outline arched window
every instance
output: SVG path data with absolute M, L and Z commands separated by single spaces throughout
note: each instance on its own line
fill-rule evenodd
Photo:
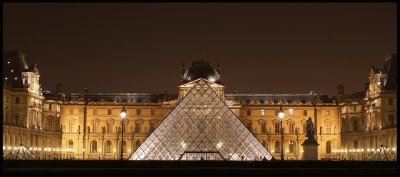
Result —
M 67 148 L 69 149 L 73 149 L 74 148 L 73 141 L 71 140 L 69 140 L 67 144 Z
M 276 153 L 280 153 L 281 150 L 281 146 L 280 141 L 276 141 L 275 144 L 275 151 Z
M 112 144 L 110 140 L 107 140 L 105 144 L 105 148 L 104 148 L 106 153 L 111 153 L 111 148 Z
M 326 153 L 330 154 L 331 152 L 332 142 L 331 141 L 327 141 L 326 144 Z
M 93 142 L 92 140 L 90 144 L 91 146 L 91 153 L 97 153 L 97 141 L 93 140 Z
M 289 144 L 289 153 L 295 153 L 295 142 L 294 141 L 290 141 Z

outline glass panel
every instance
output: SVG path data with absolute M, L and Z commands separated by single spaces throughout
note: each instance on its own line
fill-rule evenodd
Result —
M 272 156 L 253 135 L 240 121 L 212 89 L 205 80 L 200 79 L 195 83 L 193 87 L 149 137 L 145 141 L 129 159 L 132 160 L 222 160 L 259 160 L 263 158 L 271 160 Z

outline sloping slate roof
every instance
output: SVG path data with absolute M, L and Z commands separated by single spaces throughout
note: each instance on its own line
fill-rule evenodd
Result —
M 235 97 L 239 99 L 241 101 L 239 102 L 247 103 L 252 101 L 256 101 L 273 103 L 277 103 L 283 101 L 286 103 L 295 103 L 298 101 L 302 103 L 308 103 L 316 101 L 318 95 L 304 94 L 225 94 L 226 99 L 234 99 Z M 332 99 L 327 95 L 319 95 L 322 102 L 323 103 L 331 103 Z
M 8 83 L 6 85 L 11 84 L 11 87 L 16 88 L 22 88 L 24 87 L 22 79 L 22 72 L 24 72 L 28 70 L 29 69 L 27 64 L 25 60 L 25 55 L 19 52 L 15 51 L 3 51 L 3 81 Z
M 391 55 L 385 58 L 385 60 L 383 72 L 387 74 L 387 78 L 386 83 L 384 89 L 387 90 L 396 90 L 397 88 L 397 54 L 391 54 Z
M 68 101 L 78 101 L 79 97 L 83 96 L 86 101 L 95 102 L 115 102 L 113 101 L 120 102 L 145 102 L 156 103 L 160 101 L 161 100 L 171 100 L 176 98 L 178 96 L 175 94 L 162 94 L 140 93 L 71 93 L 70 96 L 70 100 Z

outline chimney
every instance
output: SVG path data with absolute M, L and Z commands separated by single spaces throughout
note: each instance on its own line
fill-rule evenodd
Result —
M 344 95 L 344 85 L 343 84 L 339 84 L 337 87 L 337 101 L 340 102 L 341 102 Z

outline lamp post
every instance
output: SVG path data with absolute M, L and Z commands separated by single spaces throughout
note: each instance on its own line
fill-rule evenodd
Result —
M 282 121 L 284 117 L 284 112 L 282 108 L 283 107 L 280 107 L 280 111 L 279 111 L 278 115 L 281 120 L 280 122 L 281 136 L 281 160 L 284 160 L 284 153 L 283 149 L 284 145 L 283 147 L 284 142 L 282 141 L 284 141 L 283 126 L 283 121 Z
M 123 160 L 123 140 L 124 126 L 124 122 L 126 115 L 126 111 L 124 106 L 123 105 L 121 112 L 120 111 L 121 121 L 121 149 L 120 160 Z

